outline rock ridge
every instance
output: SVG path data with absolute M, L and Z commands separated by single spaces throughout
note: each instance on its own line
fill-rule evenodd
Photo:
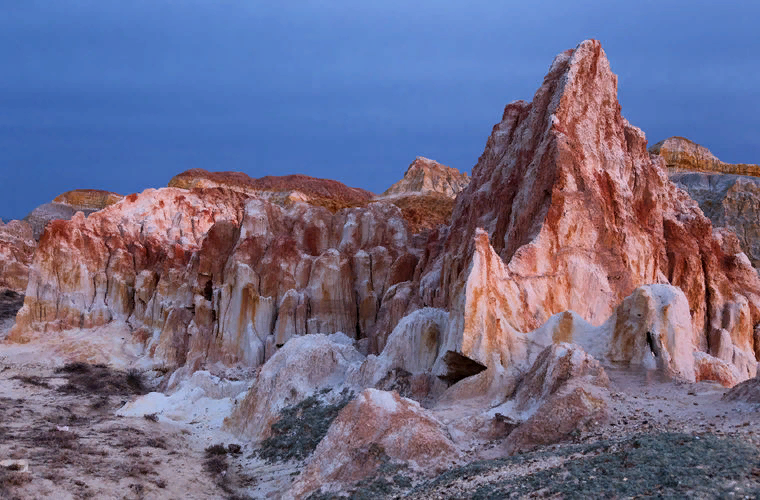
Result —
M 659 142 L 649 148 L 649 152 L 663 157 L 670 173 L 683 172 L 699 172 L 741 175 L 760 177 L 760 165 L 750 164 L 732 164 L 723 162 L 713 155 L 710 150 L 684 137 L 674 136 Z

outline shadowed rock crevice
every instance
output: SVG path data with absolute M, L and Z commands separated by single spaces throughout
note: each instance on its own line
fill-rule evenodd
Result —
M 443 356 L 442 360 L 446 367 L 447 371 L 444 375 L 438 377 L 450 384 L 454 384 L 468 377 L 474 376 L 483 371 L 488 367 L 455 351 L 447 351 Z
M 23 305 L 24 301 L 24 295 L 11 290 L 5 290 L 0 292 L 0 321 L 14 318 Z

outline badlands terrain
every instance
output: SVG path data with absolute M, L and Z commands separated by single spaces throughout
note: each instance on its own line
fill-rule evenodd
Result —
M 508 103 L 470 176 L 420 156 L 383 195 L 304 175 L 252 179 L 244 173 L 191 170 L 175 176 L 167 187 L 126 195 L 94 190 L 73 190 L 34 210 L 26 219 L 0 225 L 0 498 L 441 498 L 758 498 L 760 494 L 760 299 L 757 165 L 726 165 L 701 146 L 676 136 L 648 148 L 645 134 L 621 116 L 616 77 L 599 42 L 589 40 L 556 56 L 532 100 Z

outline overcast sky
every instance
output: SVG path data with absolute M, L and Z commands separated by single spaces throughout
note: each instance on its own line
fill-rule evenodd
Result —
M 64 191 L 76 188 L 99 188 L 126 194 L 165 185 L 173 175 L 190 168 L 243 171 L 254 177 L 299 173 L 335 179 L 380 193 L 399 178 L 417 154 L 469 172 L 482 151 L 493 124 L 499 120 L 505 104 L 516 99 L 531 99 L 554 55 L 588 38 L 600 39 L 618 76 L 623 115 L 646 132 L 651 144 L 672 135 L 684 135 L 708 147 L 724 161 L 760 163 L 760 1 L 558 1 L 330 0 L 321 1 L 187 0 L 0 0 L 0 217 L 20 217 Z

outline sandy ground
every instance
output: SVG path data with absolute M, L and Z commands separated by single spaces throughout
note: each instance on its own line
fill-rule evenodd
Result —
M 74 384 L 75 373 L 60 372 L 65 360 L 58 349 L 38 344 L 0 344 L 0 460 L 15 460 L 29 472 L 0 469 L 0 499 L 56 498 L 143 499 L 279 498 L 304 467 L 301 463 L 267 464 L 253 456 L 253 449 L 221 430 L 221 421 L 242 390 L 239 384 L 213 397 L 186 398 L 186 407 L 165 403 L 166 396 L 155 395 L 137 400 L 140 395 L 119 390 L 91 391 Z M 607 367 L 610 387 L 609 421 L 574 437 L 572 443 L 585 445 L 605 440 L 622 440 L 634 435 L 680 432 L 696 437 L 712 436 L 736 438 L 760 449 L 760 408 L 756 405 L 721 400 L 726 389 L 714 383 L 686 384 L 660 380 L 641 371 Z M 476 486 L 561 467 L 575 456 L 561 453 L 564 444 L 545 448 L 549 453 L 516 465 L 503 466 L 456 480 L 456 487 L 446 489 L 446 495 L 414 494 L 415 498 L 466 498 Z M 466 462 L 498 457 L 499 440 L 466 451 Z M 128 367 L 133 351 L 122 346 L 118 331 L 113 333 L 113 342 L 103 341 L 102 355 L 112 352 L 109 342 L 123 355 L 116 368 Z M 126 377 L 126 371 L 102 367 L 97 376 Z M 372 494 L 377 498 L 414 493 L 407 488 Z M 211 455 L 206 450 L 212 445 L 225 444 L 221 454 Z M 13 322 L 4 319 L 0 325 L 0 341 Z M 143 393 L 160 380 L 146 378 Z M 415 487 L 430 478 L 410 477 Z M 198 380 L 211 380 L 215 387 L 225 385 L 206 375 Z M 186 389 L 187 394 L 196 394 L 196 386 Z M 144 418 L 155 411 L 158 415 L 153 419 Z M 240 450 L 228 447 L 238 443 Z

